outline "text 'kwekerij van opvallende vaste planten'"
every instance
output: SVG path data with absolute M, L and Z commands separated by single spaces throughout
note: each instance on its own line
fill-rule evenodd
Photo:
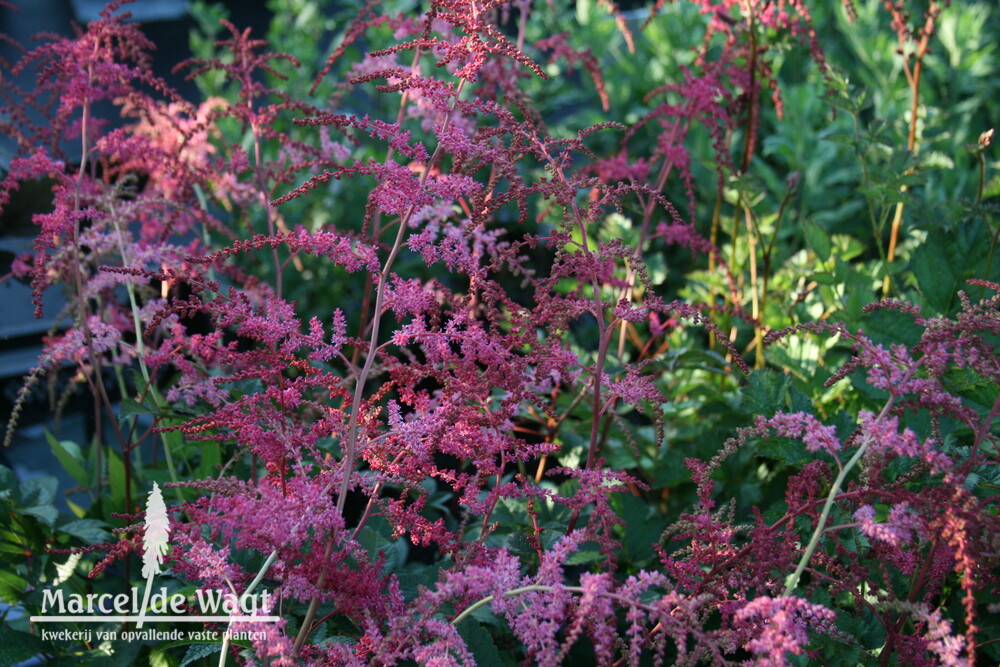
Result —
M 617 6 L 614 1 L 272 0 L 270 30 L 258 35 L 217 5 L 193 2 L 192 57 L 162 79 L 154 47 L 120 1 L 68 36 L 5 35 L 0 110 L 4 140 L 0 208 L 30 207 L 34 246 L 9 261 L 5 282 L 30 285 L 38 312 L 55 318 L 35 364 L 9 402 L 8 445 L 35 403 L 88 397 L 93 438 L 68 439 L 51 423 L 50 452 L 77 488 L 0 468 L 3 664 L 490 665 L 988 665 L 1000 661 L 1000 354 L 1000 188 L 991 128 L 1000 116 L 1000 11 L 991 3 L 900 0 L 686 0 Z M 42 295 L 63 294 L 63 310 L 45 314 Z

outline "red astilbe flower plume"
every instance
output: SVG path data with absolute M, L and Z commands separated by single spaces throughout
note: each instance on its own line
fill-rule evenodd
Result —
M 58 283 L 66 287 L 69 306 L 59 319 L 70 319 L 66 339 L 80 339 L 87 352 L 77 358 L 85 377 L 93 378 L 105 363 L 128 363 L 138 357 L 151 340 L 136 340 L 156 308 L 142 308 L 156 297 L 147 277 L 98 271 L 102 265 L 137 268 L 178 266 L 197 243 L 180 237 L 206 220 L 195 200 L 194 187 L 209 178 L 207 169 L 188 170 L 156 143 L 167 139 L 175 146 L 195 146 L 201 127 L 185 120 L 196 116 L 195 111 L 150 72 L 150 43 L 125 14 L 115 14 L 122 3 L 111 3 L 96 20 L 72 38 L 49 38 L 40 46 L 27 52 L 14 67 L 14 73 L 36 69 L 35 87 L 30 90 L 5 89 L 2 127 L 17 143 L 15 155 L 0 187 L 0 206 L 6 206 L 19 185 L 29 180 L 52 179 L 52 210 L 35 214 L 32 221 L 40 228 L 29 268 L 37 317 L 41 315 L 42 293 Z M 97 114 L 110 105 L 128 118 L 147 122 L 157 113 L 178 115 L 178 123 L 165 123 L 158 137 L 124 128 L 103 134 L 106 121 Z M 55 371 L 59 351 L 55 348 L 29 376 L 29 383 L 42 374 Z M 79 166 L 67 167 L 66 142 L 80 146 Z M 108 345 L 107 326 L 118 330 L 118 337 Z M 123 300 L 123 283 L 130 294 Z M 8 436 L 16 420 L 8 422 Z M 132 443 L 121 442 L 124 451 Z

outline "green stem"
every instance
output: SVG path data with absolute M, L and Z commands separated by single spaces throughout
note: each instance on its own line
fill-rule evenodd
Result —
M 150 373 L 144 359 L 145 352 L 142 327 L 138 312 L 138 306 L 135 293 L 135 287 L 132 280 L 127 280 L 125 284 L 128 295 L 136 341 L 136 354 L 142 376 L 153 402 L 157 412 L 165 411 L 167 403 L 159 394 L 155 386 L 152 382 Z M 164 450 L 164 455 L 175 493 L 179 501 L 183 502 L 183 494 L 177 485 L 179 480 L 173 460 L 169 441 L 165 432 L 160 435 Z M 130 262 L 127 253 L 118 219 L 113 206 L 111 206 L 111 218 L 117 232 L 119 249 L 123 265 L 127 267 Z
M 825 527 L 834 503 L 841 490 L 842 485 L 847 476 L 860 461 L 871 443 L 872 437 L 868 435 L 848 462 L 843 466 L 834 482 L 826 499 L 818 522 L 809 542 L 794 572 L 788 580 L 783 595 L 790 596 L 798 586 L 801 576 L 813 554 L 825 530 Z M 898 397 L 894 394 L 889 399 L 877 417 L 876 422 L 882 421 L 888 414 Z M 920 364 L 918 363 L 909 369 L 899 384 L 905 384 L 913 375 Z
M 867 437 L 852 457 L 840 471 L 826 499 L 817 525 L 795 571 L 789 579 L 783 594 L 785 596 L 790 596 L 798 585 L 802 573 L 807 565 L 819 542 L 836 498 L 847 475 L 861 459 L 866 452 L 871 439 Z
M 977 155 L 978 159 L 978 180 L 976 200 L 977 205 L 981 203 L 984 190 L 985 178 L 985 157 L 982 149 L 981 148 Z
M 495 596 L 491 595 L 475 602 L 464 610 L 449 623 L 455 627 L 463 620 L 480 608 L 494 600 Z M 543 585 L 530 585 L 503 592 L 503 596 L 512 597 L 523 593 L 549 591 L 553 589 L 553 586 Z M 583 593 L 583 588 L 567 586 L 562 589 L 572 592 Z
M 244 591 L 244 595 L 249 594 L 260 584 L 269 568 L 275 561 L 277 557 L 277 550 L 273 550 L 270 554 L 254 579 Z M 230 633 L 228 629 L 224 632 L 219 662 L 219 667 L 225 667 L 230 640 Z

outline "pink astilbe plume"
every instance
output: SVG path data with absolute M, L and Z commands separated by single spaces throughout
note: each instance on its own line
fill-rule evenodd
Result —
M 754 664 L 771 667 L 782 667 L 789 664 L 787 654 L 799 655 L 803 653 L 808 642 L 808 629 L 820 632 L 837 633 L 833 622 L 835 614 L 825 607 L 794 597 L 758 597 L 750 602 L 735 614 L 736 626 L 754 638 L 747 640 L 746 648 L 757 657 Z
M 926 525 L 910 512 L 908 506 L 904 503 L 895 506 L 890 510 L 887 520 L 883 523 L 874 522 L 875 510 L 871 505 L 866 505 L 855 511 L 854 516 L 861 523 L 861 531 L 869 538 L 895 546 L 911 543 L 915 534 L 922 534 L 926 537 Z

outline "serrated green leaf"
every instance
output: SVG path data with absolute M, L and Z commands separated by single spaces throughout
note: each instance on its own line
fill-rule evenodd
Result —
M 945 387 L 950 393 L 955 394 L 974 404 L 981 412 L 988 413 L 1000 390 L 996 383 L 985 377 L 980 375 L 970 368 L 955 368 L 949 370 L 943 377 Z
M 981 278 L 993 280 L 1000 274 L 1000 262 L 993 261 L 990 275 L 986 276 L 986 263 L 991 241 L 988 227 L 977 219 L 967 224 L 960 225 L 949 231 L 937 229 L 931 231 L 923 244 L 914 250 L 910 260 L 910 267 L 917 281 L 917 287 L 928 303 L 938 314 L 949 314 L 958 302 L 956 293 L 961 289 L 967 289 L 966 279 Z
M 401 566 L 405 563 L 407 551 L 407 544 L 404 540 L 391 538 L 391 530 L 385 520 L 380 517 L 375 517 L 364 527 L 358 537 L 358 543 L 367 550 L 374 559 L 381 550 L 386 556 L 386 565 L 391 570 Z
M 876 343 L 889 344 L 904 344 L 910 346 L 917 345 L 923 333 L 923 328 L 915 324 L 913 318 L 907 314 L 888 310 L 877 310 L 864 315 L 864 333 Z
M 156 410 L 144 404 L 141 404 L 130 398 L 123 398 L 119 406 L 119 418 L 125 418 L 140 415 L 156 414 Z
M 814 455 L 808 452 L 802 442 L 789 438 L 773 436 L 757 442 L 756 449 L 759 455 L 777 460 L 792 465 L 799 465 L 813 459 Z
M 820 261 L 824 262 L 830 257 L 832 246 L 832 242 L 828 233 L 817 224 L 810 220 L 804 220 L 803 223 L 804 234 L 808 245 L 816 255 Z
M 58 480 L 53 476 L 46 475 L 27 479 L 20 484 L 20 488 L 22 503 L 34 505 L 51 505 L 55 499 L 58 486 Z
M 748 379 L 748 384 L 743 390 L 742 395 L 741 406 L 744 412 L 754 415 L 760 414 L 770 416 L 775 412 L 785 407 L 786 397 L 792 380 L 790 376 L 775 371 L 771 369 L 762 369 L 752 372 Z
M 59 517 L 59 512 L 52 503 L 55 498 L 56 490 L 60 484 L 55 477 L 46 476 L 34 477 L 21 482 L 21 500 L 22 506 L 15 510 L 20 514 L 26 514 L 34 517 L 50 528 L 55 525 L 56 521 Z
M 207 643 L 193 644 L 189 646 L 185 655 L 180 663 L 179 667 L 184 667 L 200 659 L 219 652 L 221 649 L 221 641 L 214 643 Z
M 502 664 L 499 652 L 488 631 L 476 619 L 469 619 L 460 623 L 457 629 L 468 649 L 472 653 L 478 667 L 500 667 Z
M 19 508 L 18 512 L 25 515 L 29 515 L 34 517 L 48 527 L 53 527 L 58 517 L 58 510 L 52 505 L 33 505 L 31 506 Z
M 940 151 L 931 151 L 923 155 L 921 162 L 921 166 L 925 168 L 954 169 L 954 161 L 951 156 Z

